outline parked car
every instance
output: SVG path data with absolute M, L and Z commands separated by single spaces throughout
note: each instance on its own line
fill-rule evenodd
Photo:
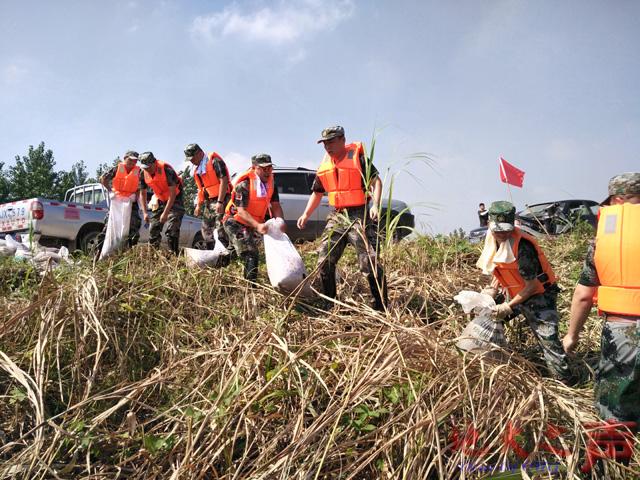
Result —
M 485 238 L 488 227 L 484 226 L 485 227 L 480 227 L 473 229 L 469 232 L 469 241 L 472 243 L 476 243 L 482 240 Z
M 334 210 L 329 204 L 326 192 L 321 202 L 308 221 L 305 230 L 300 230 L 297 226 L 297 221 L 304 211 L 308 202 L 316 171 L 301 167 L 274 167 L 273 173 L 284 215 L 287 226 L 287 234 L 292 241 L 301 240 L 314 240 L 321 236 L 326 222 L 327 215 Z M 385 236 L 386 216 L 389 211 L 392 221 L 399 215 L 398 226 L 393 232 L 393 240 L 398 241 L 412 233 L 415 223 L 414 216 L 407 204 L 401 201 L 392 199 L 390 203 L 388 199 L 382 199 L 380 213 L 380 234 Z
M 65 246 L 71 250 L 80 249 L 88 253 L 95 244 L 97 235 L 103 230 L 105 213 L 109 210 L 107 191 L 101 183 L 93 183 L 76 187 L 66 192 L 64 201 L 36 198 L 18 201 L 0 205 L 0 237 L 10 234 L 20 240 L 32 238 L 44 246 Z M 184 215 L 181 227 L 180 244 L 187 247 L 206 248 L 200 232 L 202 220 Z M 140 233 L 140 243 L 148 242 L 149 229 L 141 228 Z M 167 241 L 163 234 L 163 242 Z
M 558 235 L 570 231 L 577 222 L 587 222 L 595 228 L 597 223 L 597 218 L 599 206 L 598 202 L 591 200 L 572 199 L 541 203 L 529 206 L 528 209 L 522 210 L 516 213 L 515 225 L 528 228 L 544 234 L 544 228 L 550 235 Z

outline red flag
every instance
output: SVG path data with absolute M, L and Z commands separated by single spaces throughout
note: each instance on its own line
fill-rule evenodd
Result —
M 522 188 L 523 184 L 523 180 L 525 172 L 518 169 L 507 162 L 500 156 L 500 173 L 501 181 L 508 184 L 518 187 Z

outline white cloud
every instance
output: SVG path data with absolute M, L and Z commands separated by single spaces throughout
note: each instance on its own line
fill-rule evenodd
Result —
M 264 42 L 274 45 L 280 45 L 293 42 L 307 35 L 324 30 L 330 30 L 353 15 L 355 10 L 352 0 L 330 0 L 323 2 L 312 0 L 291 4 L 283 2 L 276 7 L 265 7 L 253 12 L 243 13 L 236 4 L 226 7 L 223 11 L 207 16 L 199 16 L 194 20 L 192 29 L 198 37 L 212 43 L 224 37 L 238 37 L 248 41 Z
M 7 65 L 2 68 L 2 80 L 5 85 L 14 85 L 20 83 L 28 74 L 30 70 L 25 64 L 12 63 Z

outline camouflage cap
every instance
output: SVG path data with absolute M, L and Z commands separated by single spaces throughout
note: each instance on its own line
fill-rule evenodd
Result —
M 266 154 L 259 154 L 252 157 L 252 165 L 255 166 L 264 167 L 273 166 L 270 155 Z
M 188 145 L 187 146 L 184 151 L 186 157 L 186 161 L 191 161 L 195 155 L 201 151 L 202 151 L 198 144 L 193 143 Z
M 339 126 L 333 126 L 327 128 L 322 131 L 322 138 L 316 143 L 320 143 L 331 139 L 337 137 L 344 137 L 345 133 L 343 127 Z
M 494 232 L 509 232 L 514 230 L 515 212 L 515 207 L 512 203 L 505 201 L 500 201 L 496 202 L 493 202 L 488 210 L 489 224 L 490 230 Z
M 610 179 L 608 186 L 608 193 L 609 195 L 600 205 L 610 205 L 611 197 L 617 195 L 640 194 L 640 172 L 628 172 L 617 175 Z
M 127 150 L 124 156 L 125 160 L 127 158 L 138 160 L 139 156 L 139 154 L 135 151 L 131 150 Z
M 156 159 L 152 152 L 145 152 L 139 156 L 140 166 L 142 169 L 146 169 L 150 167 L 156 160 Z

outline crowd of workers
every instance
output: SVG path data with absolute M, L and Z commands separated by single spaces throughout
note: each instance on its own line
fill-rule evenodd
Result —
M 521 314 L 532 329 L 547 366 L 554 377 L 567 385 L 575 385 L 581 376 L 571 368 L 569 359 L 578 343 L 579 334 L 594 303 L 594 295 L 605 321 L 602 332 L 602 355 L 595 381 L 595 403 L 603 419 L 640 423 L 640 268 L 640 241 L 640 172 L 616 175 L 609 181 L 609 195 L 601 206 L 596 236 L 590 245 L 572 302 L 569 331 L 561 342 L 559 338 L 557 300 L 559 289 L 553 269 L 541 248 L 532 237 L 515 227 L 515 205 L 504 201 L 493 202 L 488 210 L 480 203 L 479 219 L 488 229 L 483 251 L 477 264 L 484 274 L 492 275 L 493 281 L 482 291 L 497 299 L 496 319 L 501 321 Z M 323 130 L 321 140 L 326 153 L 315 177 L 307 205 L 296 226 L 302 230 L 326 193 L 335 211 L 329 215 L 318 249 L 318 263 L 327 310 L 336 296 L 336 266 L 348 242 L 355 248 L 360 272 L 367 276 L 376 310 L 384 311 L 388 306 L 386 279 L 376 251 L 373 224 L 378 218 L 382 186 L 377 170 L 368 159 L 363 144 L 356 142 L 347 144 L 343 127 L 335 126 Z M 224 160 L 216 152 L 206 153 L 195 143 L 185 147 L 186 160 L 194 164 L 193 175 L 199 191 L 194 215 L 202 217 L 202 235 L 209 248 L 213 248 L 215 237 L 227 248 L 220 261 L 226 266 L 233 249 L 244 262 L 244 279 L 256 281 L 259 255 L 255 233 L 266 234 L 265 216 L 269 208 L 273 217 L 284 217 L 273 175 L 273 164 L 270 155 L 259 154 L 252 157 L 252 166 L 232 184 Z M 127 150 L 123 161 L 100 177 L 100 183 L 119 196 L 140 195 L 143 221 L 150 224 L 150 244 L 160 244 L 163 224 L 168 224 L 165 233 L 171 250 L 178 254 L 180 225 L 184 214 L 183 182 L 172 167 L 149 152 L 140 155 Z M 137 205 L 134 201 L 127 241 L 130 246 L 137 243 L 141 222 Z M 157 201 L 148 215 L 147 188 L 152 188 Z
M 338 125 L 322 130 L 322 138 L 317 142 L 323 144 L 326 153 L 314 179 L 308 204 L 297 223 L 298 228 L 304 229 L 309 217 L 318 206 L 325 192 L 334 211 L 329 215 L 318 250 L 318 260 L 324 293 L 327 298 L 325 308 L 330 309 L 336 296 L 336 266 L 347 244 L 351 243 L 356 251 L 360 271 L 367 276 L 373 298 L 373 308 L 383 311 L 387 304 L 386 279 L 375 248 L 375 230 L 373 224 L 378 218 L 382 186 L 377 170 L 368 159 L 363 145 L 358 142 L 347 144 L 344 129 Z M 198 189 L 198 195 L 194 214 L 202 217 L 202 234 L 208 248 L 213 249 L 216 236 L 226 249 L 221 256 L 219 265 L 227 265 L 233 249 L 244 263 L 244 279 L 255 281 L 258 273 L 259 252 L 255 233 L 265 235 L 268 229 L 264 219 L 269 210 L 272 217 L 284 218 L 273 176 L 273 166 L 270 154 L 253 155 L 251 167 L 231 184 L 228 170 L 223 159 L 215 151 L 207 154 L 195 142 L 185 148 L 185 159 L 194 165 L 193 176 Z M 139 194 L 143 220 L 150 225 L 150 245 L 160 245 L 163 226 L 167 223 L 165 233 L 170 248 L 175 254 L 179 253 L 180 226 L 185 212 L 182 180 L 168 163 L 156 159 L 151 151 L 139 155 L 134 151 L 126 151 L 123 161 L 100 177 L 100 182 L 116 195 L 126 197 Z M 127 245 L 132 246 L 138 242 L 141 221 L 136 201 L 131 216 Z M 153 190 L 155 198 L 149 215 L 147 193 L 148 187 Z M 107 214 L 103 236 L 106 232 L 108 219 Z

